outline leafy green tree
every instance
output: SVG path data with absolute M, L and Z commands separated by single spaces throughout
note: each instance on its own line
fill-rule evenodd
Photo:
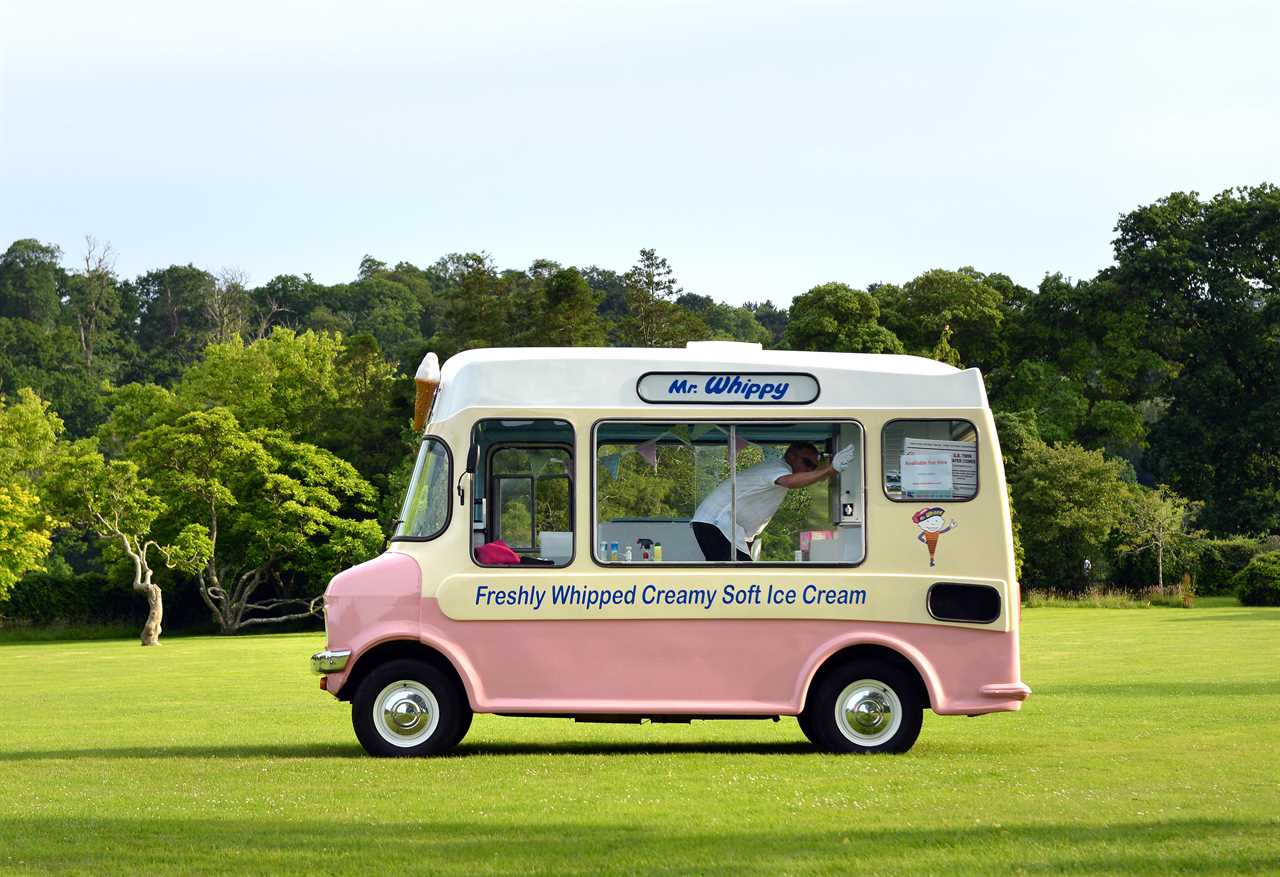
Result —
M 1205 202 L 1193 193 L 1177 193 L 1124 216 L 1117 227 L 1116 266 L 1109 279 L 1118 287 L 1142 297 L 1154 323 L 1153 342 L 1182 366 L 1171 383 L 1168 410 L 1152 430 L 1150 460 L 1158 476 L 1187 497 L 1205 502 L 1202 522 L 1216 532 L 1280 532 L 1280 343 L 1280 187 L 1264 185 L 1225 192 Z
M 873 353 L 903 353 L 903 346 L 893 332 L 878 323 L 880 308 L 876 299 L 866 292 L 855 290 L 842 283 L 827 283 L 812 288 L 792 301 L 785 333 L 787 347 L 794 350 Z
M 666 259 L 657 255 L 654 249 L 641 249 L 638 261 L 625 275 L 627 316 L 618 323 L 614 339 L 618 345 L 636 347 L 682 347 L 691 340 L 705 340 L 711 337 L 711 330 L 702 319 L 677 304 L 674 299 L 682 293 L 671 267 Z
M 1083 561 L 1089 559 L 1096 564 L 1106 556 L 1108 541 L 1121 519 L 1130 488 L 1123 462 L 1107 458 L 1101 451 L 1091 451 L 1074 444 L 1046 444 L 1036 439 L 1027 441 L 1016 458 L 1009 462 L 1007 475 L 1018 520 L 1024 554 L 1023 580 L 1031 586 L 1069 588 L 1083 584 Z
M 213 323 L 209 315 L 209 302 L 215 291 L 216 280 L 210 273 L 190 265 L 176 266 L 148 272 L 126 287 L 126 293 L 137 298 L 140 309 L 137 336 L 144 358 L 138 377 L 146 376 L 160 383 L 169 383 L 177 377 L 185 367 L 197 361 L 212 336 Z
M 1028 358 L 1002 374 L 992 394 L 992 405 L 998 411 L 1028 411 L 1034 413 L 1036 426 L 1040 436 L 1049 442 L 1068 442 L 1074 440 L 1088 416 L 1090 404 L 1080 383 L 1064 375 L 1053 364 Z
M 4 598 L 20 577 L 28 571 L 43 569 L 42 563 L 50 552 L 52 531 L 57 522 L 41 499 L 39 481 L 46 462 L 64 428 L 60 419 L 32 390 L 23 388 L 13 402 L 0 395 L 0 599 Z
M 221 407 L 184 414 L 171 425 L 162 425 L 140 436 L 134 450 L 168 506 L 162 524 L 166 530 L 201 548 L 205 561 L 198 571 L 201 596 L 223 633 L 314 615 L 318 610 L 318 586 L 343 565 L 365 559 L 379 549 L 382 537 L 377 522 L 357 515 L 370 511 L 376 493 L 354 468 L 327 451 L 293 439 L 278 430 L 244 430 L 230 411 Z M 294 594 L 287 576 L 305 584 L 311 591 Z
M 1158 585 L 1163 588 L 1166 559 L 1176 559 L 1184 553 L 1192 542 L 1202 534 L 1190 526 L 1197 509 L 1185 499 L 1163 485 L 1153 489 L 1136 484 L 1126 497 L 1118 523 L 1121 551 L 1134 553 L 1150 551 L 1155 557 Z
M 998 338 L 1004 314 L 1000 289 L 988 282 L 985 276 L 971 267 L 954 271 L 936 269 L 923 273 L 901 287 L 883 285 L 875 287 L 872 292 L 880 307 L 880 320 L 912 351 L 928 351 L 948 325 L 954 333 L 954 345 L 965 358 L 965 362 L 987 368 L 1003 359 Z
M 437 329 L 429 344 L 443 359 L 461 350 L 497 346 L 509 337 L 511 321 L 511 304 L 508 284 L 504 283 L 490 257 L 483 253 L 449 254 L 437 262 L 429 271 L 432 287 L 438 290 L 443 302 Z
M 59 285 L 62 273 L 60 266 L 61 251 L 57 246 L 43 244 L 33 239 L 22 239 L 12 243 L 0 258 L 0 317 L 22 319 L 40 325 L 50 326 L 56 319 L 59 311 Z
M 155 583 L 151 553 L 154 549 L 171 568 L 193 571 L 204 562 L 206 546 L 190 533 L 181 533 L 172 543 L 162 544 L 152 537 L 152 526 L 165 509 L 164 503 L 152 492 L 150 483 L 140 475 L 137 465 L 130 461 L 104 459 L 91 438 L 60 447 L 51 459 L 44 486 L 60 516 L 111 543 L 128 557 L 133 567 L 133 588 L 145 594 L 148 601 L 148 615 L 141 634 L 141 645 L 158 645 L 163 622 L 163 600 L 160 586 Z
M 122 311 L 122 301 L 111 267 L 111 249 L 109 245 L 100 245 L 93 237 L 87 237 L 83 272 L 66 278 L 66 307 L 73 318 L 86 370 L 92 367 L 95 353 L 99 348 L 102 334 L 111 332 Z
M 1137 460 L 1167 388 L 1172 365 L 1156 348 L 1152 322 L 1145 305 L 1104 279 L 1074 283 L 1056 274 L 1047 276 L 1035 294 L 1018 293 L 1017 301 L 1006 301 L 1001 336 L 1009 361 L 988 372 L 993 406 L 1011 409 L 1035 408 L 1049 415 L 1042 424 L 1047 437 L 1075 440 L 1087 447 L 1102 447 Z M 1059 430 L 1050 436 L 1053 425 Z
M 544 283 L 544 302 L 538 322 L 538 342 L 547 346 L 603 346 L 606 339 L 603 323 L 597 310 L 597 296 L 577 268 L 558 268 L 546 276 Z
M 761 325 L 771 334 L 771 346 L 777 346 L 783 343 L 788 316 L 787 310 L 778 308 L 769 299 L 762 302 L 748 302 L 743 306 L 753 314 L 757 322 Z
M 712 339 L 758 343 L 765 345 L 774 342 L 771 333 L 757 321 L 754 313 L 746 307 L 736 307 L 716 301 L 712 297 L 685 292 L 675 300 L 678 305 L 695 314 L 705 323 L 712 334 Z
M 930 354 L 930 358 L 957 368 L 962 368 L 962 360 L 958 352 L 950 343 L 953 333 L 949 325 L 945 325 L 941 334 Z

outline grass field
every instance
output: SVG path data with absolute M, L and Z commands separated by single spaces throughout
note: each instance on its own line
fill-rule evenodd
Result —
M 1024 615 L 1024 677 L 1037 691 L 1020 713 L 970 719 L 927 716 L 920 742 L 905 757 L 833 757 L 810 753 L 794 721 L 696 723 L 691 726 L 596 726 L 563 721 L 478 717 L 458 756 L 430 761 L 378 761 L 363 756 L 351 732 L 347 707 L 319 691 L 305 660 L 323 641 L 318 635 L 172 639 L 156 650 L 125 641 L 0 644 L 0 873 L 289 873 L 824 874 L 1136 872 L 1280 873 L 1280 609 L 1211 606 L 1193 609 L 1035 609 Z

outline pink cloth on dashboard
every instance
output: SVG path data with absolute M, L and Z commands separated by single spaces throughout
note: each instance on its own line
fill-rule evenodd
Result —
M 518 565 L 521 561 L 519 555 L 504 542 L 500 540 L 496 540 L 482 545 L 475 549 L 475 556 L 480 563 L 488 565 Z

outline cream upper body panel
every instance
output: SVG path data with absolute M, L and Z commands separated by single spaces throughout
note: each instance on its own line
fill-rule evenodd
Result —
M 441 438 L 453 452 L 452 484 L 464 487 L 464 502 L 452 491 L 449 525 L 431 541 L 392 541 L 390 550 L 414 557 L 422 568 L 423 596 L 437 599 L 444 614 L 456 619 L 817 618 L 940 624 L 927 613 L 925 594 L 935 582 L 987 584 L 1001 592 L 1001 614 L 993 623 L 961 625 L 988 630 L 1016 631 L 1018 594 L 1013 572 L 1013 552 L 1005 478 L 992 417 L 979 388 L 964 407 L 891 404 L 832 405 L 826 382 L 817 403 L 802 405 L 697 405 L 677 404 L 525 405 L 514 411 L 510 405 L 461 404 L 465 398 L 483 398 L 486 393 L 449 385 L 449 367 L 447 363 L 440 396 L 425 434 Z M 857 421 L 864 429 L 865 557 L 857 566 L 664 564 L 605 566 L 594 560 L 595 426 L 603 421 L 637 419 L 674 422 Z M 550 418 L 568 421 L 574 429 L 574 556 L 562 567 L 481 567 L 471 557 L 468 478 L 463 471 L 473 424 L 486 418 Z M 883 489 L 881 440 L 885 424 L 899 418 L 968 420 L 977 428 L 978 492 L 969 500 L 893 501 Z M 943 507 L 949 529 L 934 541 L 935 567 L 913 516 L 924 505 Z M 636 376 L 659 366 L 650 363 L 630 367 L 629 399 L 636 400 Z M 970 374 L 942 366 L 937 377 L 913 376 L 916 384 L 932 385 L 938 377 Z

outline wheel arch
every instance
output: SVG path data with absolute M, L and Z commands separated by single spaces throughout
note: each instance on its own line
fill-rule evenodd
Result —
M 810 693 L 823 674 L 846 661 L 854 659 L 882 661 L 905 669 L 918 685 L 918 692 L 924 705 L 932 709 L 942 698 L 941 686 L 932 670 L 931 664 L 915 649 L 903 642 L 873 637 L 831 643 L 813 657 L 803 674 L 801 690 L 799 694 L 799 707 L 802 711 L 807 704 Z
M 471 690 L 466 677 L 458 668 L 451 657 L 444 651 L 420 640 L 396 637 L 383 640 L 366 648 L 361 652 L 336 695 L 341 701 L 350 701 L 361 683 L 373 670 L 391 660 L 404 659 L 420 660 L 433 666 L 448 675 L 457 682 L 466 698 L 471 700 Z

